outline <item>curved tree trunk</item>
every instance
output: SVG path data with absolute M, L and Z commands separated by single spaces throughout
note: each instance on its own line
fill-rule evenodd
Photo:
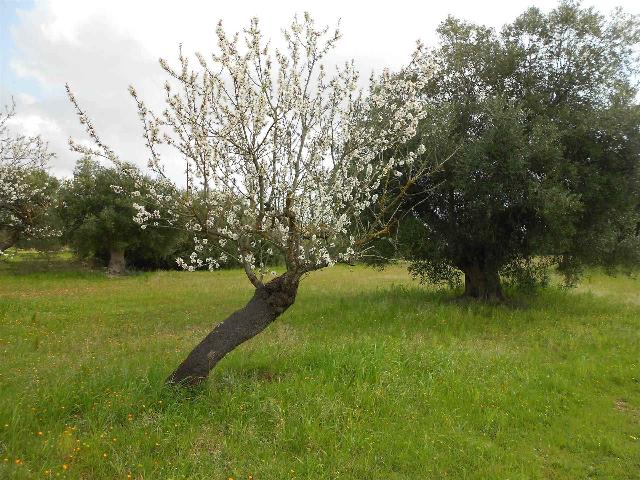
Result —
M 111 250 L 109 264 L 107 270 L 108 275 L 114 275 L 112 276 L 122 275 L 125 271 L 125 259 L 123 250 Z
M 294 303 L 299 283 L 299 276 L 290 272 L 285 274 L 258 288 L 251 299 L 245 307 L 235 312 L 225 320 L 217 325 L 213 329 L 191 352 L 187 357 L 167 379 L 166 384 L 174 384 L 194 386 L 199 384 L 206 379 L 209 373 L 221 359 L 239 345 L 257 335 Z
M 14 245 L 16 243 L 9 240 L 4 240 L 6 241 L 0 241 L 0 252 L 3 252 Z
M 6 237 L 0 240 L 0 252 L 4 252 L 7 249 L 13 247 L 17 243 L 20 236 L 19 232 L 11 229 L 10 233 L 6 234 Z
M 487 301 L 498 302 L 504 300 L 498 268 L 486 266 L 481 267 L 479 263 L 475 263 L 470 266 L 463 269 L 465 276 L 465 286 L 464 297 Z

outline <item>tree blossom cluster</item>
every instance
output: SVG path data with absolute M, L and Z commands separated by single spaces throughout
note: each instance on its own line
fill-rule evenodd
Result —
M 352 61 L 336 68 L 332 75 L 322 63 L 340 38 L 339 30 L 318 29 L 308 14 L 297 20 L 284 32 L 285 50 L 274 49 L 263 37 L 256 18 L 241 35 L 227 36 L 220 22 L 216 30 L 218 52 L 189 59 L 181 50 L 177 67 L 162 59 L 159 64 L 168 75 L 165 85 L 166 105 L 162 113 L 150 110 L 132 86 L 130 92 L 137 104 L 150 157 L 148 166 L 167 187 L 158 192 L 153 189 L 145 192 L 161 210 L 147 211 L 144 201 L 134 199 L 140 228 L 162 224 L 185 228 L 193 239 L 193 253 L 176 261 L 185 269 L 216 268 L 232 258 L 242 264 L 251 282 L 258 287 L 269 272 L 266 264 L 275 254 L 284 259 L 288 271 L 300 274 L 340 262 L 351 262 L 365 251 L 368 242 L 388 233 L 391 216 L 407 186 L 431 167 L 422 158 L 425 147 L 417 146 L 416 151 L 398 150 L 396 145 L 408 145 L 426 111 L 420 99 L 423 82 L 433 74 L 433 67 L 420 44 L 405 70 L 371 77 L 366 95 L 358 87 L 359 76 Z M 72 148 L 79 152 L 103 156 L 119 164 L 119 157 L 100 140 L 91 122 L 68 87 L 69 96 L 96 147 L 92 149 L 71 141 Z M 177 186 L 166 172 L 167 162 L 178 157 L 184 162 L 184 185 Z
M 15 105 L 13 104 L 0 113 L 0 232 L 2 236 L 0 243 L 0 252 L 16 243 L 19 239 L 51 236 L 59 233 L 48 225 L 46 219 L 54 199 L 55 181 L 46 173 L 46 167 L 53 154 L 49 152 L 47 144 L 39 137 L 31 137 L 11 133 L 9 126 L 10 120 L 15 114 Z

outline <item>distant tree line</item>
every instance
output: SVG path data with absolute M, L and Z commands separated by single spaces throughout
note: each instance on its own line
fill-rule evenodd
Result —
M 25 170 L 20 183 L 28 194 L 24 198 L 15 196 L 10 211 L 25 212 L 20 218 L 19 228 L 5 220 L 0 231 L 2 251 L 12 247 L 52 251 L 56 251 L 64 247 L 71 248 L 79 259 L 87 261 L 95 267 L 106 267 L 108 275 L 121 275 L 127 270 L 180 269 L 175 259 L 189 254 L 193 248 L 192 242 L 178 224 L 168 228 L 153 224 L 148 228 L 135 220 L 138 210 L 136 204 L 153 211 L 158 207 L 148 202 L 148 189 L 162 192 L 162 184 L 144 175 L 132 164 L 106 166 L 89 157 L 80 157 L 71 178 L 59 179 L 52 176 L 44 166 L 29 165 Z M 238 262 L 229 262 L 226 267 L 238 267 Z M 280 260 L 275 257 L 269 261 L 277 264 Z M 17 183 L 13 176 L 9 181 Z

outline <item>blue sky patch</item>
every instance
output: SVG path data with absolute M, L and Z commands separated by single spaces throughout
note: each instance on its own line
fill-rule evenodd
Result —
M 19 12 L 33 8 L 34 4 L 33 0 L 0 0 L 0 103 L 6 104 L 12 95 L 15 96 L 19 93 L 25 93 L 37 98 L 41 96 L 42 90 L 36 80 L 27 78 L 18 77 L 13 70 L 10 65 L 12 58 L 14 58 L 18 51 L 11 32 L 12 26 L 18 23 L 19 19 Z

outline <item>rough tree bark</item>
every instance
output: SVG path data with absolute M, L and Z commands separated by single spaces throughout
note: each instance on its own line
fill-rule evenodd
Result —
M 463 296 L 469 298 L 493 302 L 499 302 L 504 300 L 504 296 L 501 285 L 498 269 L 492 266 L 478 262 L 475 262 L 462 268 L 465 276 L 465 288 Z
M 290 271 L 258 288 L 251 299 L 245 307 L 235 312 L 225 320 L 217 325 L 213 329 L 191 352 L 172 374 L 166 380 L 166 384 L 196 386 L 206 379 L 209 373 L 223 357 L 239 345 L 260 333 L 289 307 L 294 303 L 298 287 L 300 276 Z
M 20 236 L 19 232 L 13 230 L 9 231 L 11 232 L 6 233 L 4 237 L 0 241 L 0 252 L 2 252 L 9 248 L 13 247 L 17 243 Z
M 112 276 L 122 275 L 125 271 L 125 259 L 123 250 L 111 250 L 109 264 L 107 270 L 108 275 L 114 275 Z

